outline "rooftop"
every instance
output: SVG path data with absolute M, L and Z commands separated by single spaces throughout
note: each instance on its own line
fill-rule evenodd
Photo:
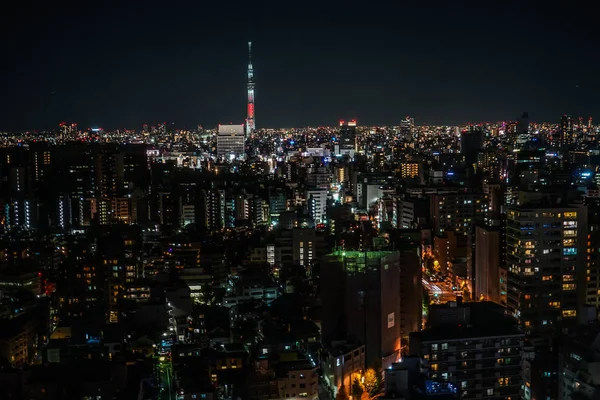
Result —
M 412 333 L 411 336 L 423 342 L 433 342 L 443 340 L 458 340 L 468 338 L 475 338 L 522 335 L 516 320 L 504 314 L 504 308 L 492 302 L 477 302 L 457 306 L 449 304 L 435 306 L 431 307 L 430 317 L 432 326 L 424 331 Z

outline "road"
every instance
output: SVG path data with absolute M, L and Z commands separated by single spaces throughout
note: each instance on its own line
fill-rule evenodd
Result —
M 172 384 L 172 368 L 171 364 L 169 360 L 159 363 L 159 367 L 160 391 L 160 400 L 174 400 Z
M 429 282 L 426 278 L 422 278 L 422 283 L 425 288 L 428 292 L 430 296 L 430 300 L 435 301 L 439 303 L 446 303 L 450 301 L 456 301 L 456 296 L 453 292 L 451 283 L 445 281 L 443 282 Z

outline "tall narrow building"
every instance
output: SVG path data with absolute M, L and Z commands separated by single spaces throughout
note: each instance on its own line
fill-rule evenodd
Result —
M 580 301 L 578 292 L 585 292 L 585 274 L 587 223 L 587 207 L 583 206 L 555 205 L 527 203 L 511 207 L 508 212 L 507 231 L 507 253 L 508 287 L 507 306 L 509 313 L 518 320 L 528 333 L 536 333 L 551 329 L 557 322 L 575 318 Z
M 248 71 L 247 69 L 248 79 L 247 85 L 248 97 L 247 111 L 246 132 L 249 136 L 255 129 L 255 120 L 254 97 L 254 89 L 255 85 L 254 80 L 253 69 L 251 57 L 251 42 L 248 42 L 249 54 Z
M 569 145 L 573 144 L 575 138 L 574 125 L 574 121 L 572 116 L 568 115 L 564 115 L 561 119 L 560 140 L 560 144 L 564 146 L 565 145 Z
M 506 306 L 507 304 L 507 272 L 505 266 L 502 262 L 502 232 L 500 227 L 477 226 L 475 229 L 475 285 L 474 289 L 475 299 L 490 301 Z
M 356 120 L 347 121 L 340 121 L 339 146 L 339 150 L 337 150 L 335 154 L 348 155 L 353 158 L 354 154 L 357 150 L 357 134 L 356 130 L 357 125 Z

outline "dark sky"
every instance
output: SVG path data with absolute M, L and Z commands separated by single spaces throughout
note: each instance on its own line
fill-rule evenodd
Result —
M 243 123 L 245 117 L 247 41 L 253 40 L 257 127 L 281 127 L 336 124 L 337 119 L 355 117 L 362 124 L 394 124 L 406 115 L 414 116 L 416 123 L 457 123 L 513 119 L 523 111 L 529 111 L 531 120 L 557 121 L 563 113 L 598 117 L 600 84 L 595 12 L 568 1 L 538 9 L 528 2 L 479 2 L 329 1 L 205 1 L 186 2 L 149 0 L 112 2 L 99 0 L 71 2 L 16 2 L 0 12 L 0 70 L 3 82 L 0 88 L 0 130 L 42 129 L 55 127 L 60 121 L 78 122 L 81 127 L 95 126 L 140 128 L 143 123 L 174 122 L 177 127 L 214 126 L 219 123 Z

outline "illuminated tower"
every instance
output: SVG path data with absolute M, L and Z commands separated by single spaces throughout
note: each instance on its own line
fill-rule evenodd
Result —
M 252 63 L 251 56 L 251 42 L 248 42 L 249 51 L 249 55 L 248 72 L 247 70 L 248 78 L 247 86 L 248 96 L 247 112 L 246 129 L 246 133 L 251 134 L 255 129 L 255 120 L 254 97 L 254 89 L 255 85 L 254 80 Z

